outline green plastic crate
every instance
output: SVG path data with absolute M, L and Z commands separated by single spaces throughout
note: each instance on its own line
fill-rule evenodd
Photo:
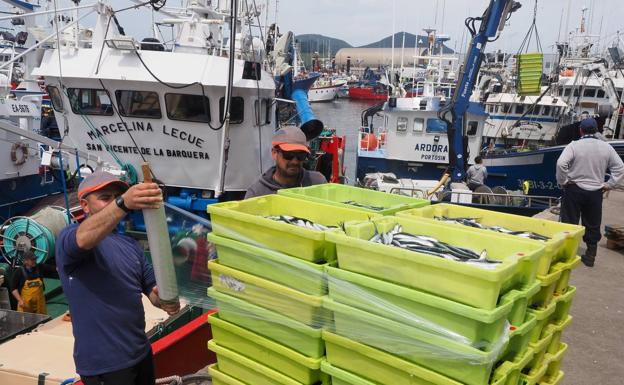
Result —
M 339 184 L 321 184 L 312 186 L 279 190 L 278 194 L 308 201 L 312 201 L 347 208 L 355 209 L 369 213 L 375 213 L 383 215 L 393 215 L 399 211 L 431 205 L 429 200 L 415 198 L 402 195 L 388 193 L 357 187 Z M 383 207 L 383 210 L 374 210 L 344 203 L 343 202 L 351 201 L 370 206 Z
M 548 367 L 548 363 L 545 363 L 537 369 L 530 373 L 521 373 L 520 378 L 518 385 L 537 385 L 544 377 Z
M 478 237 L 474 231 L 436 223 L 428 223 L 401 217 L 385 217 L 375 219 L 371 222 L 345 224 L 346 234 L 341 231 L 327 231 L 326 236 L 329 241 L 336 243 L 339 268 L 403 285 L 475 307 L 491 310 L 496 308 L 500 296 L 510 290 L 529 285 L 535 281 L 536 262 L 544 251 L 544 247 L 533 242 L 509 239 L 502 243 L 497 234 L 479 233 Z M 448 243 L 477 250 L 486 249 L 490 259 L 503 261 L 494 268 L 484 268 L 460 262 L 453 261 L 392 246 L 375 243 L 368 241 L 375 233 L 375 225 L 379 232 L 391 231 L 397 223 L 403 227 L 403 232 L 431 236 Z
M 314 358 L 323 357 L 325 349 L 321 336 L 321 329 L 313 328 L 290 318 L 223 293 L 219 292 L 211 286 L 208 290 L 208 295 L 216 301 L 220 318 L 284 345 L 308 357 Z
M 487 382 L 490 376 L 493 365 L 500 353 L 504 350 L 507 340 L 503 339 L 499 350 L 483 351 L 449 338 L 442 337 L 377 315 L 335 302 L 328 297 L 323 301 L 325 306 L 334 313 L 334 330 L 336 334 L 390 353 L 469 385 L 481 385 Z
M 448 335 L 457 335 L 471 342 L 476 346 L 487 346 L 499 339 L 505 330 L 507 319 L 514 308 L 517 301 L 522 301 L 526 309 L 526 291 L 513 290 L 502 296 L 498 306 L 492 310 L 485 310 L 472 307 L 427 293 L 348 271 L 335 268 L 327 267 L 329 287 L 329 297 L 338 302 L 410 325 L 419 328 Z
M 557 282 L 561 276 L 562 272 L 561 270 L 554 270 L 545 275 L 538 275 L 537 279 L 540 283 L 541 288 L 539 292 L 532 298 L 530 303 L 532 307 L 537 308 L 543 308 L 547 307 L 552 303 Z
M 559 296 L 555 295 L 556 309 L 552 315 L 550 322 L 553 323 L 558 323 L 567 319 L 569 314 L 572 303 L 577 291 L 576 287 L 570 286 L 566 293 Z
M 523 370 L 523 373 L 533 375 L 540 372 L 542 370 L 545 363 L 544 359 L 545 359 L 547 350 L 549 345 L 552 340 L 552 335 L 548 334 L 541 339 L 536 342 L 531 342 L 529 345 L 532 350 L 533 348 L 534 355 L 529 364 L 527 364 Z
M 324 272 L 325 264 L 317 264 L 274 251 L 218 236 L 213 233 L 208 233 L 208 240 L 216 246 L 219 262 L 223 265 L 260 277 L 264 278 L 297 290 L 307 294 L 320 296 L 327 293 L 327 284 Z
M 437 204 L 426 207 L 404 211 L 397 214 L 399 216 L 426 218 L 439 223 L 439 221 L 432 219 L 436 216 L 480 218 L 480 223 L 487 226 L 499 226 L 516 231 L 531 231 L 552 238 L 544 242 L 532 240 L 527 240 L 545 245 L 545 251 L 540 259 L 537 274 L 546 275 L 549 271 L 552 263 L 559 261 L 568 261 L 575 257 L 584 232 L 585 227 L 546 220 L 503 213 L 451 204 Z M 503 234 L 496 232 L 504 239 L 512 238 L 517 240 L 517 236 Z M 493 232 L 489 230 L 473 229 L 480 232 Z M 462 228 L 468 228 L 468 226 L 448 224 Z
M 573 319 L 573 316 L 569 316 L 563 321 L 555 324 L 551 324 L 546 327 L 545 333 L 552 336 L 551 340 L 547 347 L 546 352 L 550 354 L 555 354 L 559 350 L 561 341 L 561 336 L 563 332 L 571 323 Z
M 262 364 L 305 385 L 311 385 L 316 383 L 329 384 L 329 378 L 321 373 L 320 368 L 322 359 L 307 357 L 285 346 L 221 319 L 216 313 L 207 316 L 211 327 L 213 340 L 219 345 L 253 360 L 260 360 Z
M 222 346 L 212 340 L 208 342 L 208 349 L 216 354 L 218 365 L 218 370 L 246 384 L 261 385 L 302 385 L 301 383 L 262 364 L 252 359 L 246 357 Z
M 549 324 L 551 316 L 555 312 L 556 308 L 556 303 L 552 302 L 550 305 L 544 308 L 536 309 L 529 309 L 527 313 L 534 315 L 536 319 L 536 324 L 531 333 L 531 342 L 538 342 L 542 338 L 545 327 Z
M 568 345 L 564 343 L 560 343 L 558 350 L 554 353 L 547 353 L 547 357 L 548 358 L 544 359 L 548 361 L 548 367 L 544 377 L 548 378 L 556 378 L 560 372 L 561 364 L 566 353 L 568 348 Z
M 527 314 L 525 323 L 519 326 L 511 326 L 509 334 L 509 342 L 505 351 L 500 360 L 511 361 L 516 361 L 519 357 L 524 357 L 529 346 L 530 338 L 532 329 L 535 327 L 536 319 L 533 315 Z
M 561 262 L 555 265 L 552 269 L 557 269 L 562 271 L 561 276 L 557 282 L 554 292 L 556 295 L 560 295 L 565 294 L 569 287 L 569 283 L 571 274 L 574 269 L 578 267 L 581 263 L 581 256 L 576 256 L 575 258 L 567 262 Z
M 523 356 L 518 357 L 513 361 L 505 361 L 497 365 L 492 374 L 490 381 L 490 385 L 517 385 L 520 377 L 521 372 L 530 361 L 534 355 L 533 351 L 529 346 L 526 350 Z
M 540 380 L 539 385 L 562 385 L 564 377 L 565 376 L 563 371 L 560 371 L 558 374 L 552 377 L 546 375 Z
M 211 385 L 247 385 L 242 382 L 232 377 L 225 374 L 219 370 L 217 364 L 213 364 L 208 367 L 208 372 L 212 378 Z
M 291 198 L 279 195 L 268 195 L 240 201 L 233 201 L 209 205 L 208 210 L 211 217 L 213 232 L 217 235 L 277 251 L 312 262 L 321 262 L 335 260 L 335 249 L 333 245 L 325 241 L 325 232 L 313 230 L 269 219 L 265 217 L 276 215 L 285 215 L 304 218 L 325 226 L 338 226 L 344 222 L 354 220 L 365 220 L 378 215 L 365 212 Z
M 332 385 L 378 385 L 361 377 L 349 372 L 338 368 L 333 366 L 326 361 L 323 361 L 321 367 L 323 372 L 331 376 L 332 380 Z
M 324 330 L 323 335 L 327 348 L 327 361 L 332 366 L 354 374 L 376 384 L 409 385 L 461 385 L 461 383 L 429 369 L 388 353 Z M 322 370 L 327 373 L 328 365 L 322 365 Z
M 507 319 L 511 325 L 517 326 L 525 323 L 528 308 L 529 308 L 530 299 L 537 293 L 538 293 L 541 287 L 540 282 L 536 280 L 532 285 L 511 290 L 504 294 L 499 301 L 500 302 L 507 297 L 508 293 L 515 297 L 514 304 L 511 311 L 508 316 Z
M 309 295 L 285 286 L 220 264 L 218 260 L 213 260 L 208 262 L 208 267 L 211 272 L 213 286 L 216 290 L 290 317 L 307 325 L 320 328 L 332 317 L 322 306 L 322 297 Z

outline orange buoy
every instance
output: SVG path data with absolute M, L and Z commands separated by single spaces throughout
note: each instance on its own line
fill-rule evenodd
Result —
M 369 133 L 365 133 L 367 134 L 362 135 L 360 142 L 360 148 L 363 150 L 369 151 L 373 151 L 377 149 L 378 143 L 377 137 L 373 134 Z

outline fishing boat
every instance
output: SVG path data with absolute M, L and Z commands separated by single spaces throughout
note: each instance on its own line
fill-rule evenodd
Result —
M 338 97 L 338 93 L 341 88 L 348 83 L 345 81 L 336 81 L 329 79 L 319 78 L 310 89 L 308 92 L 308 100 L 311 102 L 330 102 L 334 100 Z

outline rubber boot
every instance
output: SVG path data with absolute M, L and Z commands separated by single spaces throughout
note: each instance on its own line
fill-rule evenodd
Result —
M 595 244 L 588 244 L 585 253 L 582 257 L 582 261 L 585 266 L 589 267 L 593 267 L 594 265 L 595 259 L 597 252 L 597 245 Z

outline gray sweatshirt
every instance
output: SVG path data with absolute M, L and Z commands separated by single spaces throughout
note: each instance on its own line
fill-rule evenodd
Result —
M 320 184 L 327 183 L 326 179 L 321 173 L 314 171 L 309 171 L 304 169 L 296 185 L 290 186 L 282 186 L 273 179 L 273 175 L 275 171 L 275 166 L 265 172 L 260 179 L 248 188 L 244 199 L 277 193 L 277 190 L 292 187 L 305 187 Z
M 614 187 L 621 182 L 624 175 L 624 163 L 612 146 L 606 142 L 596 138 L 590 137 L 586 137 L 572 142 L 565 147 L 557 162 L 557 166 L 556 175 L 557 183 L 563 186 L 569 183 L 573 183 L 584 190 L 595 191 L 604 187 L 607 170 L 609 170 L 611 175 L 609 179 L 606 183 L 610 188 Z
M 466 177 L 468 183 L 480 184 L 484 184 L 484 182 L 487 177 L 487 168 L 481 164 L 476 164 L 471 166 L 470 166 L 467 172 Z

